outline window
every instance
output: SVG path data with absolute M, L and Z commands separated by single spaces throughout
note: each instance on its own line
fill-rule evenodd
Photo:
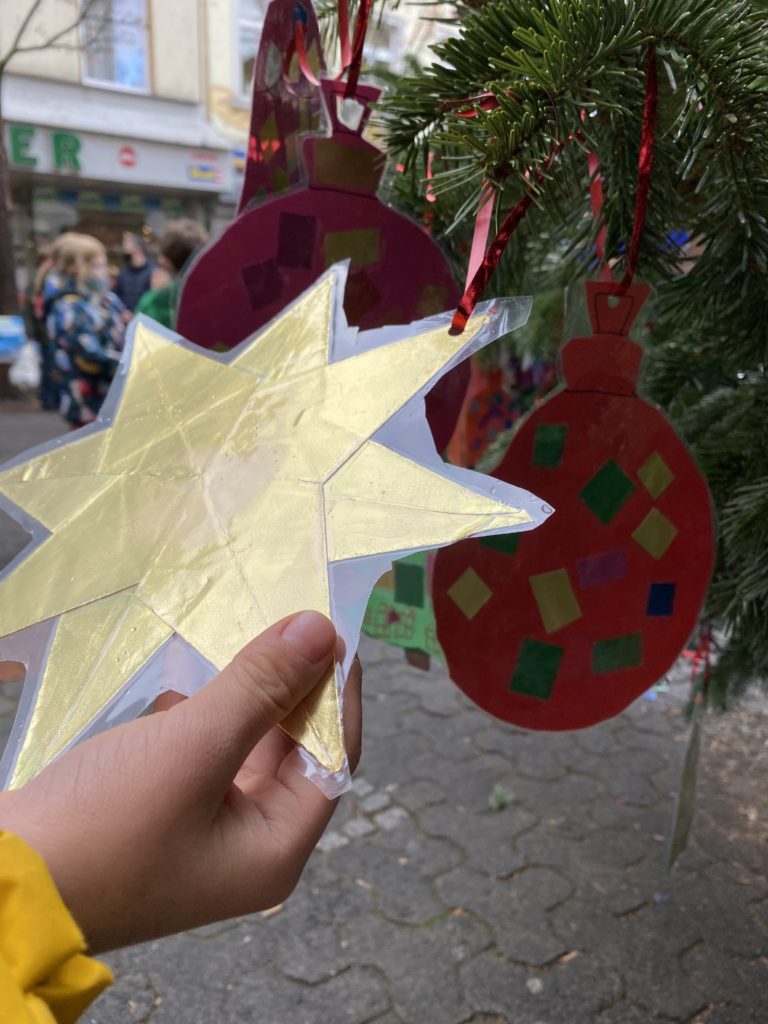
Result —
M 145 92 L 149 89 L 148 33 L 147 0 L 95 0 L 89 6 L 82 24 L 83 78 L 86 83 L 112 86 L 123 89 Z
M 237 37 L 237 51 L 238 55 L 237 74 L 237 93 L 244 98 L 250 98 L 253 76 L 268 0 L 238 0 Z

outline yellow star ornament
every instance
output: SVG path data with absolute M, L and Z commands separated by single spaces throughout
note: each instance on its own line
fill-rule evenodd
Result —
M 164 688 L 190 692 L 225 665 L 248 640 L 286 614 L 309 607 L 330 615 L 347 643 L 348 657 L 282 725 L 304 750 L 305 770 L 331 790 L 345 785 L 347 771 L 340 716 L 341 682 L 357 643 L 364 607 L 373 583 L 399 554 L 476 535 L 532 528 L 551 511 L 531 495 L 489 478 L 444 466 L 435 453 L 423 413 L 423 395 L 448 366 L 527 317 L 527 303 L 484 309 L 461 337 L 450 336 L 448 316 L 405 327 L 360 333 L 346 326 L 342 308 L 345 266 L 331 271 L 255 337 L 223 356 L 200 350 L 142 317 L 134 322 L 118 374 L 98 422 L 60 443 L 39 449 L 0 469 L 0 493 L 13 504 L 5 506 L 34 534 L 31 544 L 0 578 L 0 639 L 0 656 L 27 662 L 26 688 L 2 768 L 5 785 L 20 786 L 77 739 L 141 712 Z

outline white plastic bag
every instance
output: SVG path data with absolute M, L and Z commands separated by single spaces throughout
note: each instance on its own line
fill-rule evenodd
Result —
M 29 340 L 22 345 L 9 370 L 9 381 L 15 387 L 21 390 L 35 390 L 39 387 L 41 375 L 39 347 L 36 342 Z

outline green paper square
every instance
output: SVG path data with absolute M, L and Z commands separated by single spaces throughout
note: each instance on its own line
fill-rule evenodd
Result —
M 594 673 L 603 673 L 628 668 L 638 667 L 643 663 L 642 633 L 634 633 L 595 642 L 592 649 L 592 667 Z
M 519 542 L 519 534 L 515 533 L 510 533 L 482 538 L 479 543 L 485 547 L 502 553 L 510 556 L 514 556 L 517 550 Z
M 555 424 L 541 424 L 536 429 L 533 454 L 533 465 L 537 467 L 554 468 L 558 467 L 561 463 L 567 432 L 567 426 Z
M 423 609 L 425 596 L 424 577 L 425 573 L 422 566 L 400 561 L 395 561 L 394 566 L 395 585 L 394 594 L 395 602 Z
M 614 461 L 608 460 L 593 476 L 581 492 L 581 497 L 595 516 L 604 524 L 609 524 L 636 488 L 635 485 Z
M 548 701 L 551 695 L 561 660 L 564 652 L 562 647 L 541 642 L 534 639 L 524 638 L 509 687 L 510 691 Z

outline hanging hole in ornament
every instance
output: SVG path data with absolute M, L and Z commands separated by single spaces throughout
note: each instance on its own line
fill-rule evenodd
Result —
M 366 106 L 353 97 L 349 97 L 337 96 L 336 101 L 337 116 L 340 124 L 349 130 L 355 132 L 359 131 L 365 114 Z
M 617 295 L 608 295 L 607 298 L 607 305 L 611 308 L 615 309 L 620 305 L 621 301 L 621 296 Z

